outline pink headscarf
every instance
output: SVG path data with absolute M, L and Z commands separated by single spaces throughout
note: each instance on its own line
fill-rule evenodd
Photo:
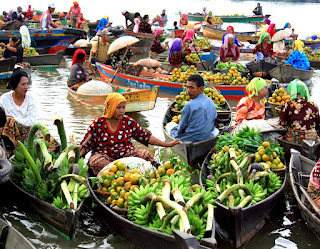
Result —
M 183 14 L 183 18 L 186 20 L 188 20 L 188 18 L 187 14 Z
M 187 30 L 186 34 L 183 40 L 183 42 L 186 40 L 192 41 L 193 39 L 193 35 L 194 37 L 195 31 L 192 29 L 188 29 L 190 30 Z
M 274 23 L 271 23 L 268 28 L 267 31 L 270 35 L 270 33 L 271 31 L 275 25 Z
M 228 50 L 229 46 L 228 42 L 230 38 L 231 39 L 234 41 L 234 35 L 230 34 L 226 34 L 224 37 L 224 41 L 223 42 L 222 47 L 224 51 L 224 56 L 226 57 Z M 236 56 L 236 49 L 237 45 L 233 43 L 233 44 L 230 48 L 234 56 Z
M 163 31 L 163 29 L 159 28 L 157 28 L 154 32 L 154 37 L 157 38 Z

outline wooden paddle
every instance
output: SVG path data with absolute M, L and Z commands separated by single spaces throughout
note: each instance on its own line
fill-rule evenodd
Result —
M 120 63 L 120 66 L 121 66 L 123 61 L 126 56 L 127 53 L 129 49 L 129 47 L 127 47 L 124 55 Z M 115 72 L 111 81 L 111 84 L 113 82 L 116 75 L 120 67 L 118 67 L 117 68 Z
M 295 181 L 295 185 L 297 185 L 302 193 L 306 198 L 317 215 L 320 217 L 320 209 L 316 204 L 314 201 L 310 196 L 307 191 L 306 191 L 302 185 L 296 182 Z

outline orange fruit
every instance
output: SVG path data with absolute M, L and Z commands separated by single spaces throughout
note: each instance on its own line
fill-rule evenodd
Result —
M 163 166 L 166 170 L 169 169 L 173 167 L 171 163 L 169 162 L 171 161 L 166 161 Z
M 107 188 L 106 187 L 102 187 L 101 190 L 103 192 L 107 192 Z
M 111 204 L 112 202 L 112 197 L 110 195 L 107 199 L 107 204 Z
M 124 199 L 127 200 L 128 200 L 128 197 L 132 195 L 128 192 L 126 192 L 124 196 Z
M 131 172 L 131 174 L 140 174 L 140 170 L 138 169 L 133 169 Z
M 170 176 L 175 173 L 175 170 L 173 169 L 168 169 L 166 173 L 169 177 Z
M 117 165 L 118 170 L 124 171 L 126 167 L 125 163 L 124 163 L 120 161 L 119 161 Z
M 134 191 L 136 189 L 134 188 L 139 188 L 139 186 L 137 185 L 132 185 L 130 188 L 131 191 Z
M 124 203 L 124 199 L 120 197 L 117 201 L 117 206 L 119 207 L 123 207 Z
M 282 98 L 279 96 L 276 98 L 277 102 L 281 102 Z
M 269 161 L 269 156 L 267 154 L 263 154 L 262 156 L 262 160 L 266 162 Z M 261 155 L 260 152 L 259 154 Z
M 124 176 L 124 180 L 127 182 L 131 181 L 130 180 L 131 173 L 126 173 Z
M 125 191 L 129 191 L 131 187 L 133 184 L 130 182 L 126 182 L 124 185 L 124 187 Z
M 114 172 L 114 173 L 118 171 L 118 169 L 116 165 L 114 163 L 109 169 L 110 172 Z
M 138 184 L 140 177 L 140 175 L 136 174 L 131 174 L 130 178 L 130 182 L 133 184 Z
M 107 170 L 108 171 L 104 171 L 102 175 L 102 177 L 105 177 L 108 173 L 109 175 L 109 171 Z
M 111 183 L 111 186 L 115 184 L 117 181 L 115 178 Z
M 116 181 L 119 186 L 123 186 L 125 182 L 125 181 L 123 177 L 118 177 L 116 180 Z
M 108 187 L 111 185 L 110 180 L 106 179 L 103 181 L 103 186 L 107 188 Z

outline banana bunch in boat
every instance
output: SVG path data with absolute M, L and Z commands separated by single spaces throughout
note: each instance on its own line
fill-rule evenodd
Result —
M 34 56 L 39 55 L 39 54 L 34 47 L 30 47 L 30 48 L 27 47 L 23 49 L 24 53 L 23 55 L 26 56 Z
M 52 204 L 58 208 L 63 209 L 77 209 L 78 204 L 83 198 L 87 198 L 88 191 L 86 186 L 87 180 L 86 181 L 88 166 L 84 162 L 83 158 L 79 159 L 80 155 L 80 151 L 78 146 L 74 144 L 67 146 L 63 122 L 61 117 L 57 117 L 54 123 L 57 125 L 63 151 L 57 154 L 49 150 L 49 146 L 50 134 L 47 128 L 43 124 L 39 123 L 33 125 L 29 133 L 28 140 L 25 144 L 18 141 L 12 162 L 15 171 L 13 177 L 14 181 L 23 189 L 33 195 L 42 200 Z M 39 129 L 42 133 L 44 138 L 35 138 L 35 134 Z

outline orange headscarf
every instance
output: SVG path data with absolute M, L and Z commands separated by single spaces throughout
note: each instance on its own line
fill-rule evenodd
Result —
M 78 7 L 79 7 L 79 3 L 76 1 L 74 1 L 73 4 L 74 5 Z
M 103 116 L 106 118 L 112 118 L 116 109 L 120 103 L 125 102 L 127 102 L 125 97 L 121 94 L 116 92 L 112 93 L 109 93 L 105 102 L 105 107 L 103 112 Z

